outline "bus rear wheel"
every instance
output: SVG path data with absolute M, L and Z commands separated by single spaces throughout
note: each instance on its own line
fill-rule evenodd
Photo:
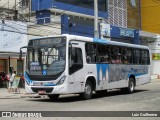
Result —
M 129 80 L 127 91 L 129 94 L 132 93 L 134 93 L 135 89 L 135 85 L 134 80 L 135 79 L 131 78 Z
M 91 82 L 89 81 L 87 81 L 85 87 L 84 92 L 80 94 L 81 97 L 86 100 L 91 98 L 93 93 L 93 86 Z
M 53 95 L 48 95 L 49 98 L 53 101 L 57 101 L 60 95 L 59 94 L 55 94 Z
M 128 93 L 129 94 L 134 93 L 135 89 L 135 85 L 134 78 L 130 78 L 129 80 L 128 87 L 127 88 L 123 88 L 120 90 L 124 93 Z

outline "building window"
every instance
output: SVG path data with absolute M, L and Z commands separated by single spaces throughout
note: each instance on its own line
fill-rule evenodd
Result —
M 37 24 L 43 24 L 50 23 L 50 19 L 51 15 L 50 17 L 51 14 L 49 10 L 43 10 L 41 11 L 36 11 L 36 14 Z
M 31 1 L 27 0 L 22 0 L 22 6 L 29 6 L 29 2 Z
M 121 27 L 127 28 L 127 1 L 125 0 L 108 0 L 108 13 L 109 17 L 106 21 L 107 23 Z
M 131 6 L 136 7 L 136 1 L 134 0 L 130 0 Z

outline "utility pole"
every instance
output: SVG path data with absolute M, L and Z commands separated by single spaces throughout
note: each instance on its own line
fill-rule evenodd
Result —
M 98 0 L 94 0 L 94 36 L 95 38 L 99 38 L 98 24 Z
M 31 13 L 31 0 L 29 0 L 29 21 L 30 23 Z
M 18 14 L 17 16 L 18 12 L 16 8 L 17 6 L 17 0 L 15 0 L 15 9 L 14 20 L 17 21 L 18 17 L 17 19 L 18 16 Z

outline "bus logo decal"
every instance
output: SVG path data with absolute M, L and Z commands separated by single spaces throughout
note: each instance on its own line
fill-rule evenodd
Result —
M 47 71 L 45 70 L 42 71 L 43 75 L 47 75 Z
M 108 80 L 108 74 L 107 74 L 109 70 L 109 65 L 107 64 L 96 64 L 97 70 L 97 80 L 98 86 L 100 84 L 100 80 L 106 80 L 104 81 Z

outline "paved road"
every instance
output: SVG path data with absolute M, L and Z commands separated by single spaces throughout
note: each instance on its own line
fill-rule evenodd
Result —
M 77 95 L 64 96 L 60 96 L 60 98 L 57 102 L 53 102 L 49 100 L 46 96 L 39 98 L 34 98 L 24 97 L 26 96 L 22 91 L 22 94 L 9 94 L 4 92 L 7 90 L 1 89 L 0 90 L 0 91 L 4 93 L 0 93 L 0 111 L 52 111 L 160 111 L 160 80 L 158 80 L 154 79 L 150 84 L 147 84 L 142 86 L 136 87 L 136 92 L 133 94 L 122 94 L 119 90 L 109 91 L 107 95 L 105 96 L 100 96 L 96 94 L 94 94 L 93 99 L 87 100 L 81 100 L 79 96 Z M 138 119 L 149 120 L 152 118 L 146 118 L 142 117 L 144 118 L 130 118 L 131 120 L 133 119 L 137 120 Z M 153 118 L 153 120 L 158 120 L 158 118 Z M 58 120 L 63 118 L 55 118 Z M 65 119 L 69 120 L 71 118 L 65 118 Z M 89 117 L 90 118 L 86 118 L 87 120 L 92 118 Z M 109 119 L 116 119 L 114 118 L 107 118 Z M 120 120 L 123 118 L 116 118 Z M 79 120 L 81 118 L 75 118 Z M 105 120 L 106 118 L 101 118 Z M 47 118 L 45 119 L 49 119 L 51 118 Z

